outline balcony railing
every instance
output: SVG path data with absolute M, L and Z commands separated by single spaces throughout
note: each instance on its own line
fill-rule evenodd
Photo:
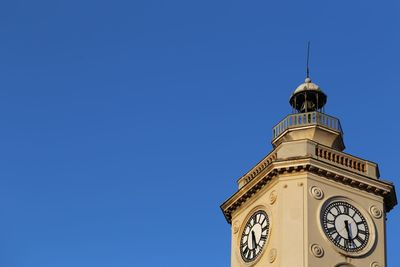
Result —
M 292 114 L 286 117 L 275 126 L 274 125 L 272 135 L 274 140 L 276 138 L 288 129 L 306 126 L 311 125 L 319 125 L 340 133 L 340 134 L 344 134 L 341 127 L 340 122 L 337 118 L 321 113 L 317 112 L 310 112 L 306 113 L 302 113 Z

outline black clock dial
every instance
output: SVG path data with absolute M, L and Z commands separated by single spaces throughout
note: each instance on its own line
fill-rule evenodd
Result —
M 267 240 L 270 225 L 268 216 L 266 212 L 259 210 L 252 215 L 247 222 L 242 233 L 240 244 L 240 251 L 242 258 L 245 262 L 249 262 L 254 260 L 261 252 Z
M 322 225 L 326 235 L 336 246 L 345 251 L 350 252 L 357 252 L 365 248 L 368 242 L 370 234 L 368 225 L 366 220 L 360 211 L 352 205 L 343 201 L 338 201 L 330 204 L 325 208 L 322 214 Z

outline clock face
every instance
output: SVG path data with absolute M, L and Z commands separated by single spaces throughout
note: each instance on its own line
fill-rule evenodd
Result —
M 322 217 L 322 223 L 323 229 L 327 237 L 339 248 L 347 252 L 357 252 L 366 247 L 370 236 L 369 228 L 366 220 L 360 211 L 352 205 L 344 201 L 337 201 L 330 204 L 323 210 Z
M 270 225 L 268 216 L 266 212 L 259 210 L 252 215 L 247 222 L 242 233 L 240 244 L 240 251 L 242 258 L 245 262 L 250 262 L 256 259 L 256 258 L 261 252 L 263 248 L 266 243 L 269 232 Z

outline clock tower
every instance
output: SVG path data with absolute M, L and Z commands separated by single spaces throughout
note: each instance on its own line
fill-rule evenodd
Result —
M 385 225 L 386 215 L 397 203 L 394 185 L 390 182 L 380 179 L 378 165 L 368 160 L 342 152 L 345 148 L 340 120 L 325 113 L 324 107 L 327 101 L 327 97 L 320 87 L 314 83 L 307 77 L 304 83 L 298 86 L 292 94 L 289 101 L 293 111 L 272 128 L 272 151 L 238 180 L 238 191 L 222 204 L 221 208 L 226 219 L 231 226 L 231 267 L 244 266 L 309 267 L 386 267 L 385 241 Z

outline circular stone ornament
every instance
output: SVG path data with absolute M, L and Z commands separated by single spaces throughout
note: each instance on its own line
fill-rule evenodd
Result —
M 319 200 L 323 199 L 324 195 L 323 191 L 319 187 L 313 186 L 310 188 L 310 192 L 313 197 L 318 200 Z
M 372 262 L 370 266 L 373 267 L 382 267 L 382 265 L 381 265 L 377 262 Z
M 275 203 L 277 199 L 277 193 L 274 189 L 270 194 L 269 199 L 271 205 Z
M 239 221 L 235 221 L 235 223 L 233 225 L 233 233 L 236 234 L 239 230 L 240 226 Z
M 274 248 L 272 248 L 269 253 L 268 258 L 270 263 L 272 263 L 276 260 L 277 254 L 277 250 Z
M 314 256 L 318 258 L 319 258 L 323 257 L 324 253 L 324 251 L 322 247 L 320 245 L 316 244 L 312 244 L 311 247 L 311 251 Z
M 370 207 L 370 212 L 373 217 L 377 219 L 381 218 L 383 213 L 382 210 L 377 207 L 373 205 L 373 206 Z

